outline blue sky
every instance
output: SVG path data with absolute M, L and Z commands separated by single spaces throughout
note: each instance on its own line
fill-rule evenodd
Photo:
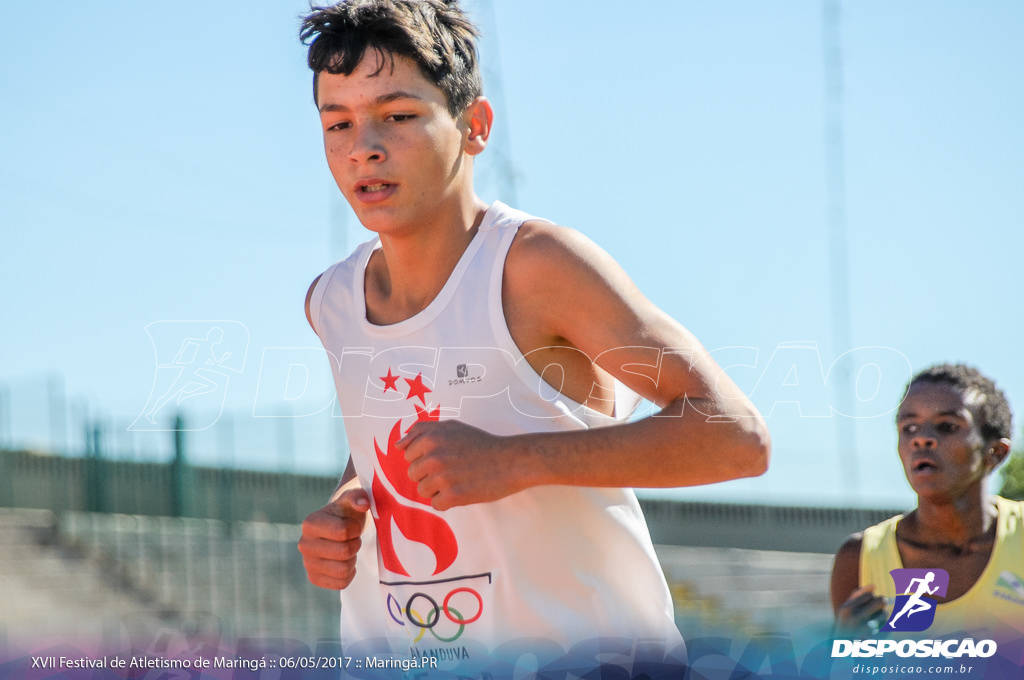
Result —
M 762 478 L 678 493 L 682 498 L 907 506 L 912 499 L 896 462 L 891 414 L 907 371 L 945 360 L 973 362 L 1002 385 L 1019 412 L 1024 406 L 1024 364 L 1018 356 L 1022 326 L 1018 261 L 1024 249 L 1024 45 L 1024 5 L 1014 2 L 847 2 L 842 5 L 844 164 L 851 331 L 849 346 L 838 346 L 833 334 L 827 208 L 822 4 L 810 2 L 654 2 L 629 6 L 609 0 L 467 3 L 484 26 L 483 51 L 504 137 L 497 149 L 514 167 L 518 207 L 583 231 L 618 259 L 648 296 L 699 336 L 768 416 L 776 447 L 772 469 Z M 47 376 L 62 375 L 68 395 L 124 432 L 158 390 L 152 330 L 167 321 L 218 320 L 246 329 L 245 364 L 232 374 L 224 405 L 238 431 L 258 431 L 254 411 L 274 411 L 273 396 L 292 396 L 259 376 L 268 356 L 302 362 L 317 345 L 301 311 L 308 282 L 364 236 L 340 201 L 326 168 L 297 24 L 304 2 L 75 3 L 58 0 L 45 6 L 10 2 L 0 12 L 0 294 L 0 385 L 12 395 L 15 433 Z M 855 475 L 840 461 L 833 393 L 825 386 L 825 371 L 847 351 L 848 368 L 861 375 L 854 431 Z M 338 456 L 314 442 L 331 424 L 294 418 L 295 459 L 331 468 Z M 293 409 L 324 400 L 329 388 L 325 362 Z M 493 155 L 478 184 L 485 199 L 502 198 Z M 259 462 L 257 443 L 236 443 L 236 462 Z

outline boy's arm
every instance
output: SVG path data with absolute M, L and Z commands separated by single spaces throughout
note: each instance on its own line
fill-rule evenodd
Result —
M 561 227 L 531 223 L 523 226 L 511 247 L 505 267 L 504 303 L 510 328 L 522 352 L 558 345 L 579 350 L 604 370 L 662 409 L 657 415 L 631 423 L 584 431 L 495 437 L 454 421 L 416 424 L 398 444 L 411 462 L 409 473 L 437 509 L 494 500 L 534 485 L 561 484 L 606 487 L 673 487 L 705 484 L 764 473 L 768 462 L 771 440 L 761 415 L 692 334 L 647 300 L 612 258 L 580 234 Z M 678 279 L 680 296 L 714 295 L 713 283 Z
M 859 586 L 860 576 L 860 556 L 862 541 L 862 534 L 858 533 L 848 537 L 835 556 L 830 584 L 831 600 L 835 618 L 835 634 L 839 637 L 860 637 L 870 633 L 868 622 L 884 615 L 885 602 L 883 598 L 874 594 L 874 585 Z
M 361 546 L 361 537 L 370 505 L 368 493 L 361 488 L 351 456 L 338 485 L 325 506 L 308 516 L 302 524 L 302 534 L 298 546 L 310 582 L 320 587 L 337 590 L 347 587 L 355 575 L 356 555 Z M 310 303 L 313 292 L 319 280 L 319 275 L 309 287 L 305 301 L 305 311 L 307 319 L 316 333 L 310 310 Z

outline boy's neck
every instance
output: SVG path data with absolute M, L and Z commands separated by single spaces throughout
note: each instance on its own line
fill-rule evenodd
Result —
M 365 275 L 365 285 L 367 320 L 378 325 L 390 325 L 407 319 L 422 311 L 434 300 L 444 286 L 477 231 L 488 206 L 473 194 L 454 205 L 452 209 L 420 221 L 414 228 L 399 232 L 380 235 L 382 248 L 370 259 Z
M 920 499 L 916 512 L 916 531 L 922 538 L 936 540 L 941 538 L 954 543 L 971 541 L 989 532 L 997 518 L 997 511 L 994 499 L 979 485 L 979 489 L 974 489 L 969 493 L 948 503 L 936 503 Z

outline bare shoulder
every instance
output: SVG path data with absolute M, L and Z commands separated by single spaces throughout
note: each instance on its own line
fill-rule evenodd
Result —
M 510 248 L 506 264 L 506 276 L 524 277 L 540 285 L 551 281 L 551 277 L 559 278 L 587 271 L 601 271 L 607 267 L 621 271 L 614 259 L 587 237 L 575 229 L 538 220 L 525 222 L 520 228 Z M 542 272 L 548 274 L 538 280 L 534 275 Z
M 859 561 L 862 543 L 863 543 L 863 532 L 857 532 L 847 537 L 836 552 L 835 561 L 836 565 L 844 565 L 851 562 L 859 568 Z
M 569 348 L 569 354 L 536 358 L 550 363 L 555 359 L 565 367 L 573 354 L 587 358 L 587 371 L 591 362 L 662 408 L 684 393 L 696 394 L 704 388 L 693 368 L 705 352 L 696 339 L 685 328 L 647 299 L 613 258 L 580 232 L 563 226 L 531 221 L 521 226 L 506 258 L 502 288 L 503 310 L 510 333 L 524 355 L 540 348 Z M 668 366 L 658 363 L 662 347 L 685 348 L 690 351 L 673 353 Z M 640 377 L 632 367 L 641 364 L 651 365 L 651 375 Z M 584 381 L 584 399 L 595 381 L 591 372 Z
M 521 226 L 510 248 L 505 265 L 503 294 L 506 303 L 530 306 L 534 314 L 552 314 L 555 321 L 568 321 L 567 312 L 591 310 L 602 305 L 620 303 L 630 308 L 649 304 L 622 268 L 609 254 L 580 232 L 571 228 L 540 221 L 529 221 Z
M 860 557 L 863 540 L 863 532 L 857 532 L 847 537 L 837 551 L 834 560 L 831 578 L 831 598 L 834 610 L 839 608 L 859 586 L 860 574 Z
M 312 296 L 315 289 L 323 274 L 319 274 L 313 281 L 309 287 L 305 299 L 305 312 L 307 320 L 315 333 L 317 328 L 315 328 L 312 320 L 310 308 Z

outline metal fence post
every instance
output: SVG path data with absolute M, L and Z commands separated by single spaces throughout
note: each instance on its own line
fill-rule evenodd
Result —
M 237 473 L 234 467 L 234 424 L 231 416 L 224 416 L 218 424 L 219 428 L 221 456 L 221 469 L 218 476 L 219 480 L 217 492 L 221 519 L 225 524 L 225 534 L 230 537 L 234 531 L 235 513 L 234 484 Z
M 85 491 L 86 509 L 91 512 L 104 512 L 104 484 L 101 430 L 98 424 L 86 424 L 86 473 L 85 477 L 86 487 Z
M 171 464 L 171 517 L 183 517 L 186 509 L 186 458 L 184 436 L 184 422 L 182 417 L 179 413 L 174 419 L 174 457 Z

